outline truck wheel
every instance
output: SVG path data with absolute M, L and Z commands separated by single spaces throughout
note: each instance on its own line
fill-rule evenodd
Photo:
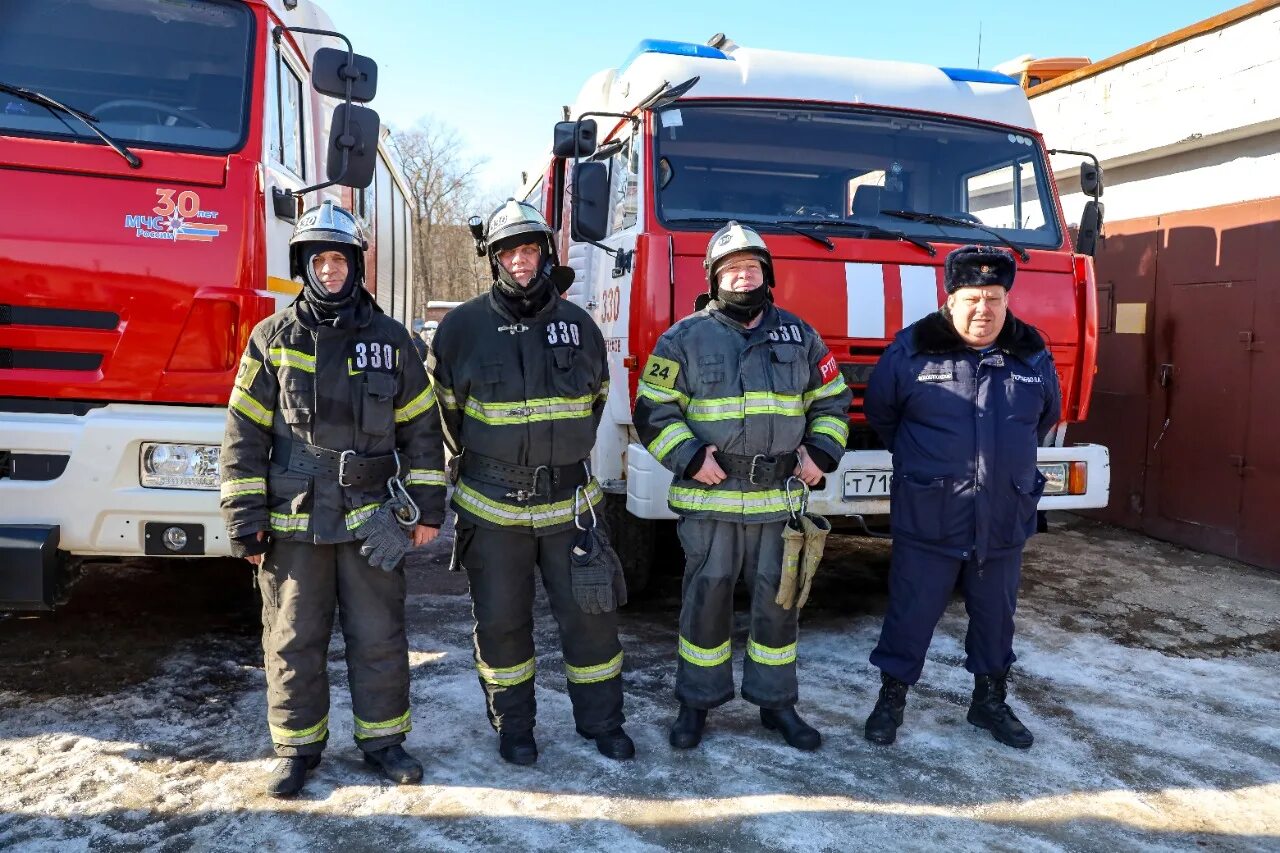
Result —
M 629 595 L 636 595 L 643 591 L 649 583 L 655 552 L 655 525 L 653 520 L 636 518 L 627 511 L 625 494 L 606 494 L 604 502 L 604 519 L 609 529 L 611 541 L 621 561 Z

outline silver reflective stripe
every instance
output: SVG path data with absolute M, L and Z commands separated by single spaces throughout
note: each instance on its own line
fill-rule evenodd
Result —
M 271 512 L 270 517 L 270 525 L 273 530 L 284 532 L 300 532 L 308 529 L 310 514 L 287 514 Z
M 684 637 L 679 636 L 678 651 L 680 657 L 692 664 L 704 667 L 710 667 L 728 663 L 731 657 L 730 641 L 726 640 L 722 645 L 714 648 L 706 648 L 695 645 Z
M 436 396 L 433 388 L 429 386 L 403 407 L 395 410 L 395 423 L 405 423 L 430 410 L 436 404 Z
M 476 666 L 480 676 L 485 682 L 495 686 L 504 687 L 511 687 L 533 678 L 535 671 L 535 659 L 533 658 L 511 667 L 499 668 L 490 667 L 477 657 Z
M 327 728 L 328 714 L 320 722 L 311 727 L 299 730 L 293 730 L 269 724 L 270 732 L 274 743 L 284 745 L 299 746 L 323 741 L 327 736 Z
M 457 505 L 480 518 L 505 526 L 519 526 L 548 527 L 572 521 L 575 517 L 574 499 L 570 498 L 556 503 L 525 505 L 510 504 L 489 498 L 470 486 L 464 481 L 457 486 L 453 498 Z M 604 499 L 598 483 L 593 479 L 585 489 L 585 498 L 593 507 Z M 587 507 L 580 502 L 578 509 L 587 512 Z
M 404 480 L 404 485 L 408 486 L 421 485 L 425 486 L 430 485 L 435 485 L 442 486 L 446 485 L 446 479 L 445 474 L 442 470 L 424 469 L 411 469 Z
M 226 499 L 238 496 L 260 494 L 265 494 L 266 484 L 265 478 L 243 478 L 224 481 L 220 484 L 220 498 Z
M 587 684 L 601 682 L 621 675 L 623 663 L 623 653 L 619 652 L 616 656 L 606 663 L 593 666 L 577 667 L 565 664 L 567 678 L 570 683 Z
M 366 722 L 357 717 L 354 718 L 354 734 L 357 739 L 367 739 L 388 736 L 412 730 L 411 712 L 407 711 L 402 715 L 389 721 L 379 722 Z
M 358 527 L 371 517 L 376 512 L 380 505 L 376 503 L 368 504 L 346 513 L 345 518 L 345 525 L 347 530 L 353 530 Z
M 792 643 L 785 646 L 776 648 L 765 646 L 749 638 L 747 648 L 747 654 L 753 660 L 764 665 L 779 666 L 795 663 L 797 655 L 797 643 Z

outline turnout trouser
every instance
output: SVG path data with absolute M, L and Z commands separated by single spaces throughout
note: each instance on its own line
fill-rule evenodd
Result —
M 536 717 L 533 612 L 535 592 L 535 565 L 540 573 L 560 635 L 569 693 L 577 729 L 591 737 L 620 727 L 624 721 L 621 671 L 623 656 L 618 636 L 616 611 L 595 615 L 586 614 L 576 603 L 571 589 L 570 548 L 577 531 L 573 529 L 549 535 L 476 527 L 459 529 L 458 558 L 468 575 L 475 622 L 474 647 L 479 680 L 485 694 L 489 721 L 498 733 L 519 733 L 533 729 Z
M 760 524 L 681 518 L 677 529 L 686 556 L 675 691 L 680 703 L 705 710 L 728 702 L 734 694 L 730 639 L 733 617 L 733 592 L 738 578 L 743 572 L 751 598 L 750 628 L 743 669 L 742 698 L 763 708 L 778 709 L 794 705 L 798 697 L 796 662 L 798 611 L 783 609 L 774 602 L 781 575 L 784 521 Z
M 1003 673 L 1017 660 L 1012 648 L 1021 562 L 1021 548 L 999 557 L 988 557 L 984 563 L 943 556 L 899 538 L 893 544 L 889 583 L 890 599 L 879 642 L 870 656 L 870 662 L 882 671 L 907 684 L 915 684 L 920 677 L 933 632 L 960 577 L 969 621 L 966 639 L 966 668 L 973 674 Z
M 326 545 L 280 540 L 273 542 L 258 573 L 262 597 L 263 642 L 268 693 L 268 723 L 278 756 L 316 755 L 323 750 L 328 737 L 329 690 L 327 656 L 336 603 L 344 639 L 356 741 L 362 750 L 373 751 L 402 742 L 410 728 L 408 649 L 404 613 L 406 587 L 403 566 L 389 572 L 371 566 L 359 552 L 359 542 Z

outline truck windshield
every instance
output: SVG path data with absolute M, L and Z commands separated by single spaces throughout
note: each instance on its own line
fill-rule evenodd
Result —
M 38 92 L 90 116 L 108 136 L 131 148 L 152 148 L 224 153 L 238 149 L 244 143 L 253 39 L 253 15 L 245 5 L 219 0 L 92 0 L 70 3 L 47 0 L 0 0 L 0 82 Z M 45 138 L 71 138 L 99 142 L 98 137 L 73 116 L 10 93 L 0 92 L 0 133 Z
M 926 239 L 1001 244 L 991 233 L 964 224 L 968 221 L 985 226 L 1019 246 L 1058 247 L 1062 240 L 1040 149 L 1033 137 L 1003 128 L 887 111 L 830 107 L 683 103 L 659 112 L 655 158 L 655 187 L 659 217 L 673 227 L 696 227 L 678 221 L 723 218 L 835 224 L 853 222 L 876 225 Z M 954 223 L 892 214 L 904 211 L 940 215 L 960 221 Z

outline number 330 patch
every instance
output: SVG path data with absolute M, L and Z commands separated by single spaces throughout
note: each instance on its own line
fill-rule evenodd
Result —
M 581 334 L 579 326 L 576 322 L 562 321 L 554 321 L 547 324 L 545 340 L 550 347 L 565 346 L 581 347 Z
M 371 371 L 394 372 L 396 365 L 396 359 L 397 349 L 390 344 L 382 342 L 371 342 L 357 341 L 352 346 L 351 365 L 353 370 L 362 371 Z

